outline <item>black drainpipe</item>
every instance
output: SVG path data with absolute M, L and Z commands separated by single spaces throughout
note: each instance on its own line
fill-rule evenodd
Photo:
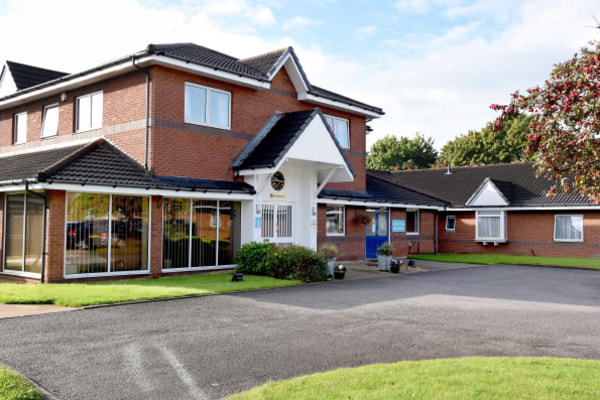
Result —
M 41 194 L 29 190 L 28 186 L 29 182 L 25 179 L 25 191 L 28 193 L 43 199 L 43 223 L 42 254 L 41 277 L 41 283 L 44 283 L 45 269 L 45 263 L 46 249 L 45 245 L 46 241 L 46 225 L 47 197 Z M 25 230 L 27 226 L 27 223 L 25 223 Z M 24 215 L 25 219 L 28 216 Z M 23 233 L 26 235 L 26 232 Z
M 150 83 L 151 79 L 150 74 L 147 70 L 139 66 L 135 63 L 136 59 L 134 55 L 132 58 L 132 65 L 137 69 L 143 72 L 146 76 L 146 115 L 145 138 L 145 152 L 144 167 L 148 170 L 148 162 L 149 130 L 149 111 Z

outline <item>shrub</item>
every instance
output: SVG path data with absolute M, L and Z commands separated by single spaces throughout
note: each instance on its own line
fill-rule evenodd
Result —
M 251 274 L 255 275 L 272 276 L 267 273 L 265 259 L 266 261 L 267 256 L 275 250 L 275 246 L 270 243 L 251 242 L 243 245 L 241 249 L 237 251 L 234 257 L 234 263 L 237 264 L 236 272 Z
M 272 253 L 268 254 L 265 261 L 267 265 L 266 269 L 269 276 L 281 279 L 294 279 L 306 282 L 314 282 L 326 280 L 325 269 L 326 261 L 324 257 L 311 249 L 302 246 L 292 245 L 282 247 L 276 247 Z
M 336 245 L 331 243 L 325 243 L 321 248 L 320 254 L 325 258 L 327 259 L 331 259 L 336 258 L 338 253 L 338 249 Z

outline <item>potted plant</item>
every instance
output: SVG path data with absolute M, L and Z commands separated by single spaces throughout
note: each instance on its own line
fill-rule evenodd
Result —
M 390 271 L 390 265 L 392 257 L 394 250 L 393 246 L 387 242 L 385 242 L 377 249 L 378 267 L 379 271 Z
M 334 275 L 334 269 L 338 252 L 338 249 L 336 245 L 331 243 L 325 243 L 322 247 L 320 252 L 323 257 L 327 260 L 326 270 L 325 272 L 327 277 L 330 277 Z
M 360 214 L 356 214 L 354 218 L 354 222 L 357 223 L 365 225 L 369 225 L 372 221 L 372 216 L 367 214 L 359 213 Z

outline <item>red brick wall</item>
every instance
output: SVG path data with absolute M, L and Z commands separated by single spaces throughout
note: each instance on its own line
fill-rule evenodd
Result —
M 195 177 L 213 179 L 233 179 L 231 164 L 251 139 L 277 111 L 284 112 L 315 108 L 314 104 L 297 101 L 293 86 L 285 69 L 281 69 L 273 81 L 270 90 L 259 90 L 243 87 L 161 67 L 152 67 L 152 117 L 150 165 L 157 174 Z M 231 131 L 183 123 L 184 111 L 184 95 L 185 85 L 187 81 L 231 92 Z M 358 175 L 352 183 L 338 185 L 334 187 L 355 190 L 365 190 L 365 118 L 352 115 L 344 112 L 322 107 L 324 113 L 346 118 L 350 121 L 351 150 L 346 153 Z
M 488 244 L 487 246 L 475 242 L 475 213 L 463 213 L 451 214 L 456 216 L 456 232 L 445 231 L 445 214 L 440 214 L 438 226 L 439 230 L 439 253 L 458 253 L 530 255 L 562 257 L 600 257 L 600 212 L 524 212 L 508 212 L 507 217 L 507 243 L 496 246 Z M 554 216 L 563 214 L 584 214 L 584 242 L 570 243 L 554 241 Z
M 44 282 L 59 282 L 63 280 L 63 270 L 65 246 L 65 224 L 66 218 L 65 214 L 66 202 L 65 191 L 48 190 L 46 193 L 47 200 L 46 221 L 46 245 L 45 271 Z
M 390 222 L 391 244 L 395 249 L 394 256 L 406 257 L 410 254 L 430 254 L 435 252 L 435 211 L 420 210 L 419 215 L 419 234 L 395 233 L 391 231 L 392 227 Z M 406 220 L 406 210 L 402 209 L 391 209 L 391 220 Z

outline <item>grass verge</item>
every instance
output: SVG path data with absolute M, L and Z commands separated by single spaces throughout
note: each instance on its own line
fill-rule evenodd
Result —
M 0 365 L 0 399 L 7 400 L 42 400 L 44 395 L 36 389 L 26 380 L 22 376 L 2 365 Z
M 244 275 L 242 282 L 231 282 L 232 274 L 207 274 L 182 277 L 175 277 L 155 279 L 143 279 L 112 282 L 89 283 L 49 284 L 28 285 L 9 283 L 0 283 L 0 303 L 11 304 L 54 304 L 64 306 L 76 307 L 175 297 L 208 294 L 246 290 L 290 286 L 301 282 L 290 280 L 282 280 L 261 276 Z
M 545 358 L 475 358 L 431 360 L 390 364 L 378 364 L 357 368 L 343 369 L 277 382 L 273 382 L 227 398 L 229 400 L 282 399 L 290 400 L 297 399 L 307 400 L 316 399 L 409 399 L 552 399 L 598 399 L 600 395 L 600 361 Z
M 426 255 L 410 256 L 410 258 L 415 259 L 456 263 L 480 264 L 484 265 L 503 264 L 521 264 L 544 265 L 589 268 L 600 269 L 600 259 L 582 258 L 552 257 L 530 256 L 505 255 L 495 254 L 434 254 L 432 255 Z

